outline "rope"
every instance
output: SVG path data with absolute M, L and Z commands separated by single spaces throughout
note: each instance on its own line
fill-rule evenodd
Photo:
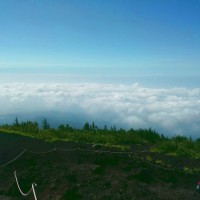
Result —
M 89 149 L 81 149 L 81 150 L 94 152 L 99 153 L 105 153 L 118 154 L 129 154 L 133 152 L 116 151 L 117 152 L 113 151 L 104 151 L 106 150 L 102 151 L 104 150 L 101 151 Z
M 50 150 L 49 151 L 39 152 L 38 152 L 27 150 L 27 152 L 35 154 L 45 154 L 50 153 L 56 150 L 56 148 Z
M 22 192 L 21 187 L 20 189 L 19 183 L 17 178 L 16 171 L 14 171 L 14 174 L 18 188 L 20 192 L 23 196 L 28 196 L 33 189 L 31 186 L 31 189 L 26 193 Z M 35 185 L 36 185 L 36 184 L 35 183 Z
M 33 154 L 46 154 L 50 153 L 54 151 L 63 151 L 67 152 L 78 151 L 88 151 L 98 153 L 103 153 L 120 154 L 127 154 L 132 155 L 132 157 L 147 163 L 148 164 L 152 166 L 166 170 L 175 171 L 179 171 L 184 172 L 184 170 L 183 169 L 169 168 L 158 165 L 146 160 L 139 157 L 135 155 L 134 156 L 132 151 L 115 151 L 101 150 L 97 150 L 82 148 L 66 149 L 58 148 L 54 148 L 52 149 L 47 151 L 39 152 L 32 151 L 25 149 L 17 156 L 13 159 L 7 163 L 3 165 L 0 166 L 0 168 L 4 167 L 13 162 L 23 155 L 26 151 Z
M 27 150 L 25 148 L 21 153 L 10 161 L 5 164 L 1 165 L 0 168 L 4 167 L 13 162 L 23 155 Z
M 87 151 L 99 153 L 106 153 L 121 154 L 129 154 L 133 152 L 129 151 L 125 151 L 127 152 L 121 151 L 114 151 L 98 150 L 88 149 L 82 148 L 66 149 L 59 148 L 55 148 L 48 151 L 42 152 L 36 152 L 28 150 L 27 151 L 27 152 L 35 154 L 45 154 L 55 151 L 64 151 L 69 152 L 74 151 L 78 151 L 82 150 L 83 151 Z
M 32 184 L 32 189 L 35 200 L 37 200 L 36 194 L 34 186 L 37 186 L 37 184 L 35 183 Z
M 151 162 L 141 158 L 137 157 L 135 154 L 133 157 L 133 152 L 132 155 L 133 159 L 134 157 L 135 156 L 135 158 L 142 161 L 147 163 L 148 164 L 153 166 L 159 168 L 166 170 L 175 171 L 179 171 L 183 172 L 185 170 L 182 170 L 174 168 L 169 168 L 154 164 L 155 163 L 151 163 Z
M 69 149 L 55 148 L 55 151 L 63 151 L 68 152 L 81 150 L 81 148 L 77 148 Z
M 131 151 L 113 151 L 99 150 L 87 149 L 81 148 L 67 149 L 55 148 L 46 152 L 35 152 L 27 151 L 29 152 L 39 154 L 48 153 L 54 151 L 65 151 L 67 152 L 76 151 L 80 150 L 93 152 L 98 153 L 103 153 L 120 154 L 131 154 L 134 159 L 133 152 Z M 166 170 L 175 171 L 179 171 L 183 172 L 185 170 L 182 170 L 174 168 L 169 168 L 158 165 L 155 164 L 151 162 L 141 158 L 135 155 L 135 158 L 142 161 L 147 163 L 148 164 L 152 166 Z
M 14 174 L 17 185 L 20 192 L 23 196 L 28 196 L 31 192 L 32 191 L 33 191 L 34 199 L 37 200 L 37 197 L 35 192 L 35 188 L 34 187 L 38 185 L 36 183 L 32 183 L 31 188 L 27 193 L 24 193 L 21 189 L 19 185 L 18 179 L 17 178 L 16 171 L 14 171 Z
M 55 148 L 55 150 L 62 151 L 76 151 L 80 150 L 93 152 L 98 153 L 106 153 L 121 154 L 129 154 L 133 152 L 129 151 L 131 152 L 118 151 L 114 152 L 116 151 L 110 151 L 102 150 L 98 150 L 88 149 L 82 148 L 68 149 Z

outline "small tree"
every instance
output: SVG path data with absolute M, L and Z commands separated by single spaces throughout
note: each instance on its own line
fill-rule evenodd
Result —
M 94 132 L 94 131 L 98 130 L 98 127 L 95 125 L 94 120 L 93 122 L 90 126 L 90 131 Z
M 48 123 L 46 118 L 44 118 L 42 122 L 42 125 L 43 129 L 50 129 L 50 127 L 49 123 Z
M 86 122 L 83 128 L 85 131 L 89 131 L 90 130 L 90 126 L 88 122 Z
M 18 118 L 16 116 L 14 123 L 14 125 L 18 126 L 19 124 Z

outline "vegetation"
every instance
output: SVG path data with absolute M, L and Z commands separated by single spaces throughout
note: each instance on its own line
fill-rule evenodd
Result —
M 121 128 L 117 130 L 115 126 L 109 128 L 105 125 L 103 129 L 98 127 L 93 121 L 90 125 L 87 121 L 82 129 L 77 129 L 73 128 L 68 124 L 62 124 L 57 128 L 51 128 L 46 118 L 42 120 L 42 127 L 40 128 L 37 122 L 33 122 L 29 121 L 20 123 L 16 117 L 13 124 L 5 124 L 0 126 L 0 133 L 10 133 L 22 135 L 40 139 L 51 142 L 56 141 L 72 141 L 84 143 L 99 144 L 111 147 L 117 147 L 123 149 L 127 149 L 133 144 L 149 144 L 151 148 L 150 151 L 154 152 L 163 153 L 168 155 L 179 156 L 185 156 L 195 158 L 197 159 L 200 158 L 200 138 L 194 141 L 190 138 L 183 136 L 175 136 L 171 138 L 166 137 L 158 133 L 150 128 L 148 129 L 142 129 L 136 130 L 132 129 L 128 130 L 125 130 Z

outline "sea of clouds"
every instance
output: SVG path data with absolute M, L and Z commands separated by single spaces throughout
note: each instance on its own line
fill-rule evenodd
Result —
M 195 138 L 200 136 L 200 88 L 195 88 L 191 89 L 185 88 L 149 88 L 136 84 L 131 85 L 113 84 L 99 84 L 88 83 L 80 84 L 50 83 L 37 83 L 33 84 L 27 83 L 12 83 L 8 84 L 0 84 L 0 103 L 1 107 L 0 112 L 0 121 L 6 114 L 16 114 L 26 115 L 32 113 L 55 111 L 58 113 L 71 113 L 73 117 L 78 118 L 77 123 L 82 120 L 83 123 L 87 121 L 91 122 L 94 121 L 100 126 L 104 124 L 111 125 L 115 124 L 117 128 L 121 127 L 126 129 L 133 128 L 152 128 L 159 132 L 169 136 L 178 134 L 182 135 L 191 136 Z M 83 118 L 80 120 L 80 115 Z

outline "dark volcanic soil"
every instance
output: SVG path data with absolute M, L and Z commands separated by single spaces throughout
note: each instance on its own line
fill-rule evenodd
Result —
M 87 200 L 94 199 L 118 199 L 153 200 L 160 199 L 171 200 L 175 199 L 186 200 L 195 200 L 200 199 L 200 195 L 195 191 L 196 181 L 200 178 L 200 174 L 190 174 L 179 171 L 168 170 L 153 166 L 141 160 L 149 156 L 154 159 L 163 160 L 169 163 L 172 167 L 181 168 L 188 164 L 200 165 L 199 161 L 180 158 L 169 157 L 158 154 L 149 153 L 147 148 L 133 146 L 133 155 L 136 155 L 138 158 L 132 156 L 132 154 L 114 154 L 106 152 L 96 152 L 83 150 L 65 151 L 56 150 L 49 153 L 43 153 L 39 154 L 33 153 L 29 151 L 40 152 L 44 152 L 54 148 L 71 149 L 77 148 L 90 149 L 102 151 L 108 150 L 119 151 L 115 149 L 107 149 L 101 146 L 93 146 L 89 144 L 79 144 L 71 142 L 63 142 L 49 143 L 16 135 L 0 134 L 0 165 L 3 165 L 17 156 L 26 148 L 27 150 L 22 156 L 15 161 L 4 167 L 0 167 L 0 199 L 5 200 L 9 200 L 34 199 L 32 192 L 28 197 L 23 197 L 18 190 L 14 177 L 14 171 L 16 170 L 20 185 L 23 191 L 27 192 L 30 188 L 33 182 L 37 183 L 36 192 L 38 200 L 58 200 L 83 199 Z

